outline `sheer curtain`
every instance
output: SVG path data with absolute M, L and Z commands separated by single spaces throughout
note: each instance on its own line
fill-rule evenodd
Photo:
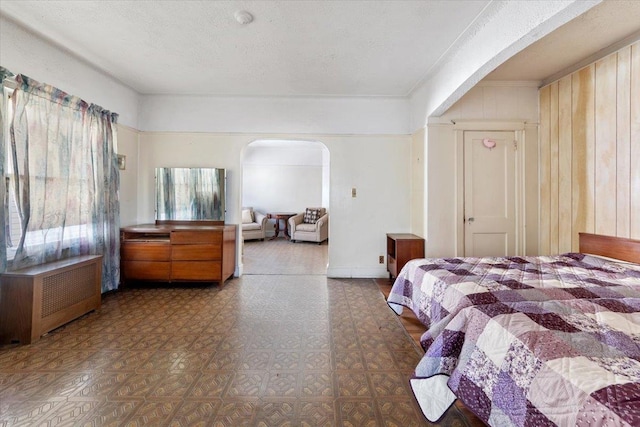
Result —
M 2 203 L 2 208 L 0 208 L 0 223 L 2 226 L 2 233 L 0 233 L 0 274 L 6 270 L 6 260 L 7 238 L 9 229 L 7 220 L 8 216 L 7 177 L 5 171 L 6 154 L 7 152 L 6 137 L 9 133 L 5 131 L 7 124 L 6 98 L 8 93 L 5 89 L 5 79 L 13 77 L 13 73 L 5 68 L 0 66 L 0 89 L 3 91 L 0 94 L 0 182 L 0 203 Z
M 119 281 L 119 170 L 117 164 L 115 114 L 63 92 L 51 86 L 37 82 L 23 75 L 17 75 L 16 80 L 17 86 L 11 97 L 11 109 L 9 119 L 9 161 L 5 173 L 9 178 L 21 231 L 19 240 L 8 247 L 9 264 L 7 268 L 13 270 L 77 255 L 103 254 L 103 268 L 102 287 L 103 292 L 117 288 Z

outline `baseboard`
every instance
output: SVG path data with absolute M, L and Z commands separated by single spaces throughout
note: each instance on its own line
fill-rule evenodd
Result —
M 334 267 L 329 266 L 327 270 L 327 277 L 332 278 L 388 278 L 388 273 L 386 267 L 370 268 L 360 268 L 338 267 L 332 268 Z

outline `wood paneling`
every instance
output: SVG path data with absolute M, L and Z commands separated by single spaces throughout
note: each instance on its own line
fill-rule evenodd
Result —
M 558 164 L 559 148 L 558 142 L 559 134 L 559 83 L 555 82 L 550 85 L 550 116 L 557 119 L 551 121 L 550 126 L 549 144 L 550 158 L 550 230 L 550 251 L 557 254 L 559 248 L 559 162 Z
M 572 143 L 571 139 L 572 135 L 571 118 L 572 108 L 571 85 L 571 77 L 569 76 L 559 80 L 559 102 L 558 111 L 559 117 L 558 124 L 558 205 L 558 252 L 562 253 L 571 251 L 572 240 L 570 233 L 561 233 L 560 230 L 570 229 L 572 220 L 572 203 L 571 199 L 572 187 Z
M 551 120 L 550 109 L 550 85 L 540 89 L 540 133 L 539 137 L 540 141 L 540 210 L 539 247 L 541 253 L 550 253 L 550 214 L 551 210 L 550 203 L 550 190 L 551 176 L 550 167 L 551 163 L 550 148 L 550 124 Z
M 616 205 L 615 201 L 616 187 L 616 141 L 616 71 L 617 55 L 610 55 L 595 63 L 595 135 L 596 139 L 595 144 L 596 155 L 595 172 L 596 181 L 595 190 L 595 230 L 597 234 L 616 235 Z
M 573 219 L 571 228 L 572 250 L 577 250 L 579 244 L 578 239 L 578 232 L 582 231 L 589 232 L 594 232 L 594 186 L 595 182 L 594 173 L 595 162 L 594 147 L 594 106 L 595 102 L 594 91 L 594 66 L 589 66 L 572 75 L 572 215 Z
M 640 132 L 640 43 L 635 43 L 631 48 L 630 89 L 630 157 L 632 167 L 630 171 L 630 230 L 629 234 L 631 238 L 640 239 Z
M 616 236 L 630 236 L 630 174 L 631 168 L 630 145 L 630 130 L 631 126 L 630 109 L 630 86 L 631 46 L 618 51 L 617 72 L 617 103 L 616 108 L 617 114 L 616 123 L 617 141 L 616 148 L 617 152 L 616 167 L 616 179 L 617 193 L 616 197 L 617 207 Z
M 640 238 L 640 143 L 640 43 L 635 43 L 545 87 L 540 90 L 540 253 L 544 254 L 579 250 L 577 233 L 584 232 L 634 238 Z

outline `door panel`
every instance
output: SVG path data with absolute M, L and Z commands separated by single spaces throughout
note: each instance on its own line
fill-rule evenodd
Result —
M 516 247 L 515 171 L 516 153 L 514 131 L 484 132 L 464 132 L 464 157 L 465 179 L 464 187 L 465 225 L 465 256 L 497 256 L 514 255 Z M 484 144 L 485 139 L 488 145 L 496 144 L 491 149 Z

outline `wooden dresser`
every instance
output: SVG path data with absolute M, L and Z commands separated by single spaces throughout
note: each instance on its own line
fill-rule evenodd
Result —
M 222 283 L 234 274 L 236 260 L 236 225 L 149 224 L 145 224 L 121 228 L 121 282 L 136 280 L 176 282 L 188 282 L 201 281 Z

